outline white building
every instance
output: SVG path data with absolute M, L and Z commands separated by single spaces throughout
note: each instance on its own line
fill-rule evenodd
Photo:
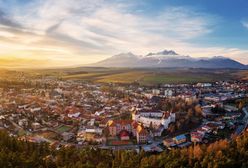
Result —
M 160 111 L 135 111 L 132 115 L 132 120 L 134 120 L 138 122 L 143 124 L 145 127 L 149 127 L 151 126 L 155 128 L 159 128 L 161 125 L 165 128 L 163 129 L 167 129 L 169 125 L 171 122 L 175 122 L 175 113 L 172 113 Z
M 85 133 L 88 133 L 97 134 L 101 135 L 103 131 L 101 128 L 95 127 L 88 127 L 85 129 Z
M 79 117 L 81 113 L 79 112 L 74 112 L 76 113 L 72 113 L 68 114 L 68 117 L 73 118 L 78 118 Z
M 212 84 L 210 83 L 197 83 L 197 85 L 195 86 L 200 87 L 212 87 Z
M 32 108 L 31 107 L 30 112 L 32 112 L 32 113 L 41 111 L 41 107 L 35 107 L 37 108 Z
M 160 90 L 158 89 L 153 89 L 152 92 L 153 95 L 158 96 L 160 94 Z
M 167 89 L 164 91 L 164 95 L 167 97 L 171 97 L 173 95 L 173 91 L 169 89 Z

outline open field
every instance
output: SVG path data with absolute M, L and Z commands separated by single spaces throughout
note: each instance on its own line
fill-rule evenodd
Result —
M 37 70 L 21 70 L 15 71 L 13 70 L 9 71 L 5 70 L 0 73 L 2 79 L 14 79 L 21 76 L 24 76 L 31 79 L 34 78 L 51 77 L 63 80 L 89 81 L 95 82 L 110 83 L 121 83 L 125 84 L 130 83 L 138 83 L 142 85 L 149 85 L 179 83 L 185 83 L 208 82 L 212 82 L 222 80 L 231 80 L 235 79 L 242 80 L 248 80 L 248 70 L 212 69 L 199 69 L 181 68 L 177 69 L 173 68 L 159 68 L 155 69 L 143 68 L 138 69 L 132 68 L 108 68 L 86 67 L 82 67 L 78 68 L 55 69 Z
M 61 133 L 69 131 L 71 128 L 72 127 L 65 125 L 63 125 L 56 128 L 57 133 L 58 132 Z
M 132 71 L 134 72 L 128 72 L 117 74 L 104 76 L 98 77 L 101 79 L 96 80 L 96 82 L 100 82 L 123 83 L 128 83 L 137 82 L 141 84 L 148 85 L 158 84 L 167 83 L 185 83 L 204 82 L 210 82 L 214 80 L 215 79 L 206 76 L 202 76 L 194 74 L 187 74 L 181 73 L 183 74 L 175 73 L 167 73 L 149 72 L 141 71 L 143 72 Z
M 213 79 L 205 77 L 190 75 L 184 76 L 183 74 L 181 75 L 163 74 L 152 74 L 154 75 L 150 75 L 143 78 L 140 82 L 141 83 L 146 85 L 150 84 L 154 84 L 169 83 L 167 84 L 176 83 L 187 83 L 204 82 L 208 82 L 213 81 Z
M 104 74 L 105 73 L 97 72 L 99 73 L 95 72 L 97 73 L 93 72 L 89 72 L 91 73 L 85 73 L 66 75 L 63 76 L 62 79 L 89 79 L 94 78 L 99 76 L 103 76 Z
M 243 80 L 248 80 L 248 70 L 244 71 L 236 72 L 232 75 L 234 75 Z
M 218 70 L 196 69 L 117 69 L 119 68 L 111 69 L 104 69 L 104 71 L 97 71 L 97 67 L 94 71 L 90 71 L 90 69 L 86 72 L 66 75 L 62 77 L 62 79 L 81 80 L 89 80 L 94 82 L 113 83 L 131 83 L 135 82 L 144 85 L 151 85 L 162 84 L 169 83 L 167 84 L 176 83 L 185 83 L 208 82 L 212 82 L 220 80 L 244 79 L 246 74 L 248 78 L 248 71 L 230 70 Z
M 138 82 L 140 81 L 147 76 L 151 75 L 150 74 L 149 72 L 141 71 L 128 71 L 130 72 L 125 72 L 121 73 L 113 74 L 99 77 L 96 81 L 97 82 L 116 83 L 127 83 Z

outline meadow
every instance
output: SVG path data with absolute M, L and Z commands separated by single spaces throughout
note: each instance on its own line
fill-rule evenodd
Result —
M 248 70 L 221 69 L 208 69 L 174 68 L 159 68 L 155 69 L 147 68 L 109 68 L 87 67 L 81 67 L 77 68 L 53 69 L 27 70 L 29 69 L 21 70 L 5 70 L 0 72 L 1 76 L 0 79 L 5 80 L 3 79 L 13 80 L 19 77 L 24 77 L 30 79 L 50 77 L 55 79 L 64 80 L 87 81 L 101 83 L 120 83 L 125 84 L 134 83 L 138 83 L 142 85 L 156 85 L 161 84 L 184 83 L 211 82 L 222 80 L 248 80 Z
M 171 69 L 166 68 L 158 69 L 134 69 L 122 68 L 120 69 L 116 68 L 104 69 L 104 71 L 100 70 L 98 72 L 97 68 L 92 69 L 88 68 L 85 72 L 82 68 L 80 73 L 77 72 L 73 73 L 65 73 L 62 77 L 62 79 L 67 80 L 69 79 L 72 80 L 88 81 L 104 83 L 121 83 L 125 84 L 132 83 L 138 83 L 142 85 L 170 84 L 175 83 L 187 83 L 208 82 L 212 82 L 222 80 L 230 80 L 237 79 L 239 80 L 244 79 L 248 79 L 248 71 L 232 70 L 228 70 L 220 69 L 222 70 L 198 69 L 175 69 L 171 68 Z

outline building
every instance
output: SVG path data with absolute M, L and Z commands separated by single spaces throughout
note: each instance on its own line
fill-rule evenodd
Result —
M 228 112 L 237 112 L 238 110 L 239 109 L 234 106 L 228 105 L 224 105 L 224 109 Z
M 110 136 L 115 136 L 119 135 L 122 130 L 125 130 L 132 133 L 132 122 L 134 121 L 130 120 L 110 120 L 108 123 L 109 132 Z
M 197 83 L 196 86 L 199 87 L 212 87 L 212 84 L 210 83 Z
M 176 145 L 172 138 L 170 138 L 163 140 L 164 147 L 165 146 L 168 148 L 176 146 Z
M 41 124 L 37 122 L 33 123 L 31 125 L 33 129 L 33 130 L 37 130 L 37 129 L 41 128 Z
M 164 91 L 164 95 L 167 97 L 171 97 L 173 95 L 173 91 L 169 89 L 167 89 Z
M 191 132 L 190 136 L 191 134 L 191 141 L 194 142 L 202 142 L 203 138 L 204 138 L 204 134 L 203 134 L 199 132 Z
M 108 125 L 109 135 L 113 137 L 118 136 L 122 142 L 123 141 L 130 140 L 130 138 L 131 136 L 136 137 L 137 143 L 146 143 L 147 141 L 148 133 L 146 129 L 140 124 L 135 121 L 129 120 L 110 120 L 107 125 Z
M 68 132 L 64 132 L 60 135 L 62 135 L 63 140 L 67 142 L 68 141 L 72 139 L 72 137 L 73 139 L 75 135 L 72 133 Z
M 175 122 L 175 113 L 166 112 L 160 111 L 134 111 L 132 115 L 132 118 L 133 120 L 143 124 L 145 127 L 149 127 L 158 128 L 162 125 L 166 130 L 171 122 Z
M 187 139 L 185 135 L 184 134 L 180 134 L 182 135 L 179 135 L 173 138 L 174 141 L 177 145 L 183 143 L 187 141 Z
M 153 89 L 152 92 L 153 95 L 158 96 L 160 94 L 160 90 L 158 89 Z
M 148 138 L 148 132 L 149 131 L 145 130 L 145 128 L 140 125 L 137 127 L 136 135 L 137 143 L 146 143 L 148 141 L 147 136 Z

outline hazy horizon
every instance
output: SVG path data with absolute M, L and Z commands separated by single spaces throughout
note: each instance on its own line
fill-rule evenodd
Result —
M 39 68 L 64 67 L 87 65 L 104 59 L 120 53 L 131 52 L 138 55 L 144 55 L 150 52 L 158 52 L 165 49 L 173 50 L 182 55 L 189 55 L 193 57 L 201 57 L 224 56 L 235 60 L 244 64 L 248 64 L 248 10 L 248 3 L 240 0 L 234 2 L 221 0 L 217 2 L 212 0 L 204 0 L 200 2 L 193 0 L 186 1 L 174 0 L 161 1 L 157 0 L 151 1 L 112 0 L 108 1 L 104 0 L 73 0 L 69 3 L 65 0 L 56 1 L 46 0 L 8 0 L 10 1 L 0 0 L 0 66 L 8 68 L 18 67 Z

